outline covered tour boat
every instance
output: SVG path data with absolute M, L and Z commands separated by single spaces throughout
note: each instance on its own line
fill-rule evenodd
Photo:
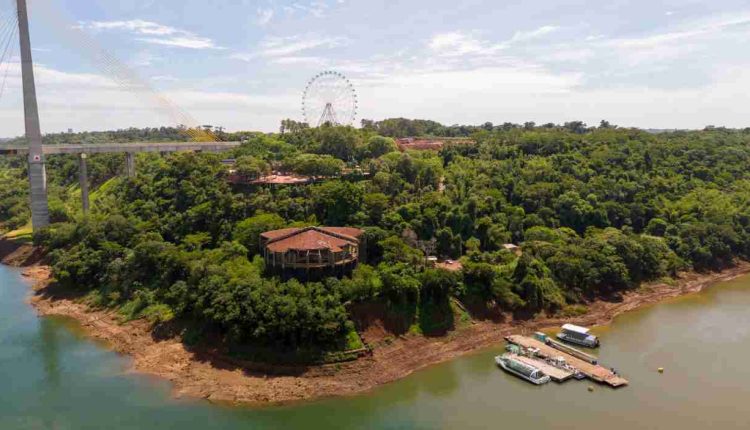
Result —
M 557 334 L 557 338 L 564 341 L 591 348 L 595 348 L 599 346 L 599 339 L 595 336 L 589 333 L 589 329 L 587 328 L 571 324 L 564 324 L 561 331 Z
M 526 380 L 537 385 L 545 384 L 550 381 L 550 377 L 537 368 L 518 360 L 514 354 L 508 353 L 494 357 L 497 365 L 507 372 Z

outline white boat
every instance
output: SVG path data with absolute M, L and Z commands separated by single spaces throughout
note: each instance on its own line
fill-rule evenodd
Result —
M 528 364 L 522 362 L 516 359 L 514 354 L 507 353 L 494 358 L 497 365 L 507 372 L 515 375 L 537 385 L 545 384 L 550 381 L 550 377 L 537 368 Z
M 564 341 L 591 348 L 595 348 L 599 346 L 599 339 L 595 336 L 590 334 L 588 328 L 578 326 L 571 324 L 564 324 L 561 331 L 557 334 L 557 338 Z

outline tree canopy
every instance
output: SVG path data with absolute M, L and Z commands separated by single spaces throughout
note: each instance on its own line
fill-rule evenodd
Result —
M 157 319 L 184 318 L 218 329 L 231 344 L 255 343 L 285 349 L 314 345 L 337 346 L 351 330 L 350 303 L 378 301 L 412 317 L 417 324 L 430 307 L 447 308 L 452 297 L 491 308 L 523 314 L 556 313 L 599 297 L 608 297 L 684 270 L 718 270 L 750 255 L 750 130 L 713 129 L 655 134 L 635 129 L 619 128 L 603 121 L 597 128 L 579 122 L 538 126 L 534 123 L 447 127 L 431 121 L 395 119 L 363 122 L 361 129 L 326 126 L 314 129 L 286 121 L 280 134 L 236 133 L 226 137 L 244 139 L 242 146 L 224 155 L 184 153 L 138 156 L 138 174 L 132 178 L 119 177 L 123 160 L 117 156 L 93 156 L 89 161 L 95 195 L 91 214 L 84 218 L 77 208 L 75 157 L 51 155 L 48 166 L 55 223 L 34 238 L 51 250 L 54 274 L 62 284 L 96 293 L 102 304 Z M 307 282 L 281 279 L 266 272 L 258 253 L 261 231 L 304 225 L 357 226 L 365 229 L 362 263 L 349 278 Z M 0 159 L 0 221 L 6 230 L 25 224 L 29 216 L 23 157 Z M 229 183 L 222 159 L 234 157 L 243 174 L 260 175 L 279 165 L 320 179 L 311 185 L 237 187 Z M 389 137 L 408 135 L 470 136 L 474 144 L 447 144 L 441 151 L 398 152 Z M 426 254 L 461 260 L 464 269 L 456 274 L 429 266 Z M 505 248 L 510 242 L 521 246 L 520 257 Z M 145 139 L 151 135 L 127 131 L 132 138 Z

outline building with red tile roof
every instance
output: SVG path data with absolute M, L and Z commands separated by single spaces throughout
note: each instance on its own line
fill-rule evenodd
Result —
M 360 239 L 365 231 L 356 228 L 346 227 L 318 227 L 313 226 L 302 228 L 288 228 L 261 233 L 261 246 L 266 265 L 273 270 L 288 274 L 303 273 L 308 277 L 320 275 L 326 273 L 343 273 L 352 269 L 356 266 L 360 253 Z

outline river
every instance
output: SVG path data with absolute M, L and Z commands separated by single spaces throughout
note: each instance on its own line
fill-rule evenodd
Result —
M 491 359 L 501 349 L 487 350 L 423 370 L 407 378 L 359 396 L 264 408 L 228 407 L 197 400 L 172 399 L 168 382 L 128 372 L 129 360 L 84 337 L 73 321 L 57 318 L 38 318 L 26 301 L 30 289 L 18 270 L 0 265 L 0 430 L 32 429 L 183 429 L 478 429 L 512 427 L 535 429 L 667 429 L 750 429 L 750 276 L 722 283 L 699 294 L 681 298 L 622 315 L 609 327 L 596 329 L 604 344 L 599 352 L 602 362 L 613 366 L 631 382 L 629 387 L 615 390 L 596 385 L 593 392 L 588 392 L 589 381 L 574 381 L 537 387 L 499 371 Z M 663 375 L 657 372 L 658 367 L 665 367 Z

